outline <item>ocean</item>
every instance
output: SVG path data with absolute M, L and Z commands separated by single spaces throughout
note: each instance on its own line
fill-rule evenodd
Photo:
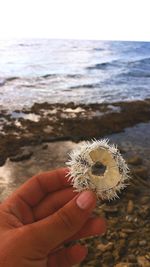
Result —
M 150 42 L 95 41 L 75 40 L 32 39 L 18 40 L 0 40 L 0 108 L 10 110 L 20 109 L 31 106 L 34 102 L 65 103 L 71 102 L 80 103 L 111 103 L 121 101 L 143 100 L 150 97 Z

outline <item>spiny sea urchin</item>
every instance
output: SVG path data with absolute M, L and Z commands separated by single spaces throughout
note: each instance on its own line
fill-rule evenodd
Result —
M 118 195 L 121 190 L 127 186 L 126 182 L 129 178 L 129 170 L 127 165 L 121 155 L 116 146 L 108 144 L 108 139 L 102 140 L 94 140 L 90 142 L 85 142 L 81 144 L 75 149 L 70 153 L 70 160 L 66 163 L 69 167 L 69 174 L 68 172 L 69 179 L 76 190 L 78 192 L 89 189 L 94 191 L 98 198 L 105 199 L 115 199 Z

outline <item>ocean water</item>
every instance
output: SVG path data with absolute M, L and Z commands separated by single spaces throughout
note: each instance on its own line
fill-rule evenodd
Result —
M 132 42 L 98 41 L 63 40 L 41 39 L 29 39 L 23 40 L 0 40 L 0 108 L 9 110 L 20 109 L 25 106 L 31 106 L 34 102 L 65 103 L 72 101 L 76 103 L 98 103 L 124 101 L 129 101 L 148 98 L 150 97 L 150 42 Z

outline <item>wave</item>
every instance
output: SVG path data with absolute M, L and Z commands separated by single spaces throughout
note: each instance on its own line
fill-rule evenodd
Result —
M 81 78 L 83 76 L 80 74 L 68 74 L 67 73 L 66 78 Z
M 119 67 L 120 65 L 120 63 L 123 64 L 120 62 L 116 60 L 114 61 L 108 62 L 104 62 L 96 64 L 92 66 L 87 67 L 86 69 L 90 70 L 99 69 L 105 70 L 106 69 L 110 68 Z
M 128 62 L 129 65 L 134 65 L 132 66 L 136 65 L 140 65 L 143 64 L 143 65 L 147 64 L 145 65 L 150 64 L 150 57 L 146 57 L 148 58 L 142 58 L 137 60 L 131 61 Z
M 9 77 L 4 80 L 7 82 L 8 82 L 19 79 L 19 77 Z
M 144 72 L 140 71 L 135 71 L 137 70 L 133 71 L 129 71 L 125 73 L 123 73 L 119 76 L 122 77 L 128 77 L 126 76 L 130 77 L 143 78 L 150 78 L 150 72 L 147 72 L 149 73 L 142 71 Z
M 92 83 L 94 84 L 86 84 L 74 86 L 71 86 L 70 89 L 77 89 L 88 88 L 86 89 L 90 88 L 89 89 L 98 87 L 101 85 L 97 83 Z
M 11 81 L 19 79 L 19 77 L 10 77 L 0 80 L 0 87 L 5 85 L 7 82 L 11 82 Z
M 47 78 L 56 77 L 58 75 L 56 74 L 44 74 L 46 75 L 42 75 L 41 78 Z
M 146 58 L 142 58 L 137 60 L 131 61 L 128 62 L 126 68 L 127 71 L 126 72 L 121 74 L 121 76 L 127 76 L 141 78 L 150 78 L 150 58 L 148 57 Z
M 5 84 L 5 80 L 0 80 L 0 87 L 4 86 Z
M 104 49 L 102 48 L 95 48 L 92 50 L 97 51 L 104 51 Z

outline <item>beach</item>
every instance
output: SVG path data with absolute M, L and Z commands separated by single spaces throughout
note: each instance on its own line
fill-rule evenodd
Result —
M 80 266 L 103 267 L 150 267 L 150 185 L 150 92 L 149 88 L 150 80 L 150 43 L 142 42 L 89 41 L 75 40 L 27 39 L 23 40 L 16 40 L 0 41 L 0 168 L 0 201 L 4 201 L 16 189 L 35 174 L 65 166 L 70 152 L 82 142 L 97 139 L 108 139 L 110 143 L 116 145 L 129 166 L 131 178 L 127 187 L 119 195 L 119 199 L 111 201 L 101 201 L 94 211 L 95 215 L 105 217 L 108 223 L 107 232 L 101 236 L 84 239 L 79 241 L 87 246 L 89 251 L 88 256 Z
M 0 185 L 1 201 L 28 179 L 37 173 L 65 166 L 65 163 L 68 159 L 68 153 L 82 142 L 93 139 L 109 138 L 110 142 L 116 144 L 129 166 L 132 178 L 129 182 L 129 186 L 120 194 L 120 198 L 112 202 L 104 201 L 95 210 L 95 215 L 107 217 L 108 223 L 108 230 L 106 234 L 100 237 L 91 238 L 80 241 L 88 246 L 89 252 L 87 259 L 80 266 L 100 266 L 104 267 L 113 266 L 120 267 L 149 266 L 150 261 L 150 239 L 149 235 L 150 229 L 149 223 L 150 215 L 150 208 L 149 204 L 150 198 L 150 155 L 149 151 L 150 143 L 149 137 L 150 129 L 150 99 L 143 101 L 123 102 L 104 104 L 76 105 L 73 103 L 63 104 L 35 103 L 31 108 L 20 110 L 14 110 L 11 115 L 2 110 L 0 114 L 1 128 L 0 148 L 2 152 L 0 162 L 0 176 L 1 180 Z

